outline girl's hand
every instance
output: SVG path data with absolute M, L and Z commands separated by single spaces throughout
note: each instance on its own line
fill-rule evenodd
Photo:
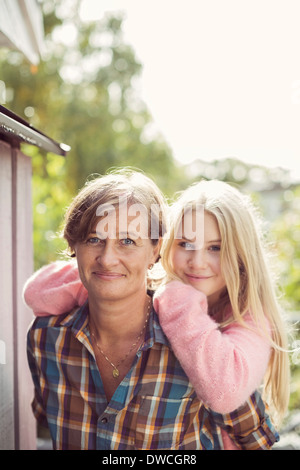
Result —
M 205 294 L 197 290 L 193 287 L 176 280 L 177 281 L 172 281 L 158 289 L 154 296 L 154 307 L 159 317 L 162 327 L 164 323 L 171 321 L 175 321 L 180 318 L 190 316 L 191 312 L 197 310 L 199 316 L 203 312 L 207 313 L 207 300 Z

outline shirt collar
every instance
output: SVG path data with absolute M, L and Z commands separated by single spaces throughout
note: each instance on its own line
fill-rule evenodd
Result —
M 80 340 L 84 336 L 82 335 L 90 337 L 88 329 L 88 313 L 89 315 L 88 301 L 86 301 L 84 305 L 79 308 L 75 308 L 67 315 L 61 320 L 60 325 L 71 329 L 75 337 Z M 145 350 L 152 347 L 154 343 L 160 343 L 165 345 L 170 346 L 169 342 L 164 333 L 160 325 L 158 316 L 152 305 L 145 336 L 145 341 L 142 349 Z
M 159 319 L 157 314 L 153 307 L 152 308 L 151 313 L 149 318 L 148 327 L 146 330 L 145 340 L 144 345 L 142 348 L 143 350 L 152 347 L 154 343 L 160 343 L 167 346 L 170 346 L 169 342 L 163 331 L 159 322 Z
M 88 325 L 88 301 L 86 301 L 82 306 L 78 308 L 78 307 L 75 308 L 69 313 L 60 321 L 60 325 L 69 328 L 71 328 L 75 336 Z

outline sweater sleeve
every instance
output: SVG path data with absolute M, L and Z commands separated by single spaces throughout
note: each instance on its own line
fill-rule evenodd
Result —
M 208 315 L 206 296 L 192 287 L 177 281 L 173 281 L 156 291 L 154 302 L 154 307 L 158 314 L 162 328 L 168 339 L 175 354 L 192 384 L 198 396 L 209 408 L 219 413 L 229 413 L 242 405 L 261 383 L 267 368 L 271 350 L 269 340 L 259 333 L 249 314 L 244 318 L 248 325 L 254 328 L 249 329 L 235 322 L 220 330 L 219 325 Z
M 74 307 L 83 305 L 87 298 L 87 291 L 80 280 L 76 262 L 57 261 L 43 267 L 32 275 L 27 281 L 23 289 L 23 298 L 25 302 L 33 311 L 36 316 L 58 315 L 72 310 Z

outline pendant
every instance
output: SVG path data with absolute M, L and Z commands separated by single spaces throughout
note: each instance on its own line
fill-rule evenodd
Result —
M 119 376 L 119 370 L 115 367 L 113 370 L 112 374 L 114 378 L 118 378 Z

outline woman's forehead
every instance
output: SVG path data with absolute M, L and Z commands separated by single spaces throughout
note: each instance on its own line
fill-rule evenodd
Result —
M 111 205 L 105 204 L 97 208 L 97 217 L 96 222 L 93 227 L 93 232 L 97 234 L 100 238 L 118 238 L 116 239 L 127 237 L 135 239 L 141 238 L 145 239 L 149 239 L 149 216 L 147 208 L 141 204 L 133 203 L 135 204 L 121 205 Z

